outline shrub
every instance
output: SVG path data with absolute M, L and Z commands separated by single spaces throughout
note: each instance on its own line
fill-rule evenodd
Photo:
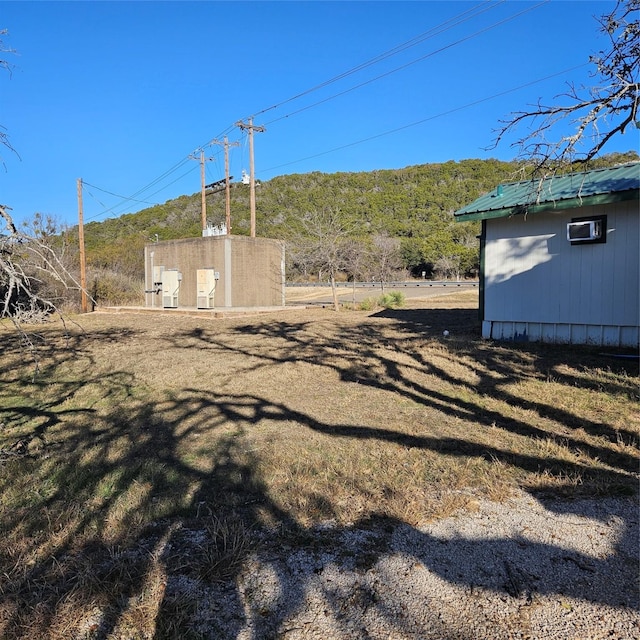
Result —
M 377 305 L 376 301 L 373 297 L 368 297 L 361 301 L 359 305 L 360 310 L 367 311 L 372 311 Z
M 404 293 L 398 291 L 394 291 L 381 295 L 378 301 L 379 306 L 387 309 L 392 308 L 400 307 L 404 306 L 405 301 L 405 297 Z
M 98 269 L 93 272 L 91 280 L 90 291 L 91 296 L 97 305 L 144 305 L 143 283 L 125 275 L 105 269 Z

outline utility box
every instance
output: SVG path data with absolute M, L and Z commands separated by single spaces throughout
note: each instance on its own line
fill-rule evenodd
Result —
M 207 309 L 214 308 L 214 297 L 217 279 L 219 278 L 219 274 L 212 268 L 202 268 L 197 270 L 197 309 Z
M 178 308 L 178 301 L 180 285 L 182 278 L 181 272 L 177 269 L 164 269 L 161 275 L 162 279 L 162 299 L 164 308 Z

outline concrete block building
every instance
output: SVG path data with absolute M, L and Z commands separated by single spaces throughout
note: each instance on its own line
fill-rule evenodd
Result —
M 225 235 L 163 241 L 146 245 L 144 250 L 145 268 L 145 306 L 149 307 L 173 309 L 182 308 L 207 309 L 241 307 L 264 307 L 285 306 L 285 254 L 284 243 L 272 239 Z

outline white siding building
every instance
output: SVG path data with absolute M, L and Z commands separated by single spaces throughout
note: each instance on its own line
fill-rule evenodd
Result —
M 480 304 L 483 337 L 495 339 L 605 345 L 637 348 L 640 341 L 640 207 L 640 163 L 630 163 L 622 166 L 551 178 L 542 182 L 532 181 L 501 185 L 492 193 L 482 197 L 455 213 L 457 220 L 482 219 L 481 249 Z

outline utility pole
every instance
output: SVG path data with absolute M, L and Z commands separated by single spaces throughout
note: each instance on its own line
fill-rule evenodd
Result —
M 210 161 L 214 159 L 210 157 L 205 159 L 204 150 L 201 150 L 199 158 L 201 171 L 201 225 L 203 232 L 207 227 L 206 205 L 205 186 L 205 161 Z M 192 154 L 188 157 L 197 161 L 198 157 Z
M 224 147 L 225 161 L 225 202 L 226 224 L 227 235 L 231 235 L 230 206 L 230 188 L 229 165 L 229 147 L 235 146 L 239 146 L 239 142 L 229 143 L 226 135 L 222 143 L 218 140 L 213 140 L 213 144 L 221 145 Z
M 256 224 L 255 215 L 255 209 L 256 205 L 255 198 L 255 183 L 254 160 L 253 137 L 253 131 L 262 132 L 266 131 L 265 127 L 253 125 L 253 118 L 249 117 L 247 125 L 242 121 L 237 122 L 236 126 L 243 130 L 248 130 L 249 134 L 250 170 L 250 201 L 251 223 L 251 231 L 250 236 L 255 238 L 255 228 Z
M 86 268 L 85 245 L 84 236 L 83 213 L 83 204 L 82 195 L 83 183 L 81 177 L 77 181 L 78 213 L 79 226 L 78 224 L 79 244 L 80 270 L 81 300 L 81 309 L 82 313 L 88 313 L 88 306 L 86 286 Z

